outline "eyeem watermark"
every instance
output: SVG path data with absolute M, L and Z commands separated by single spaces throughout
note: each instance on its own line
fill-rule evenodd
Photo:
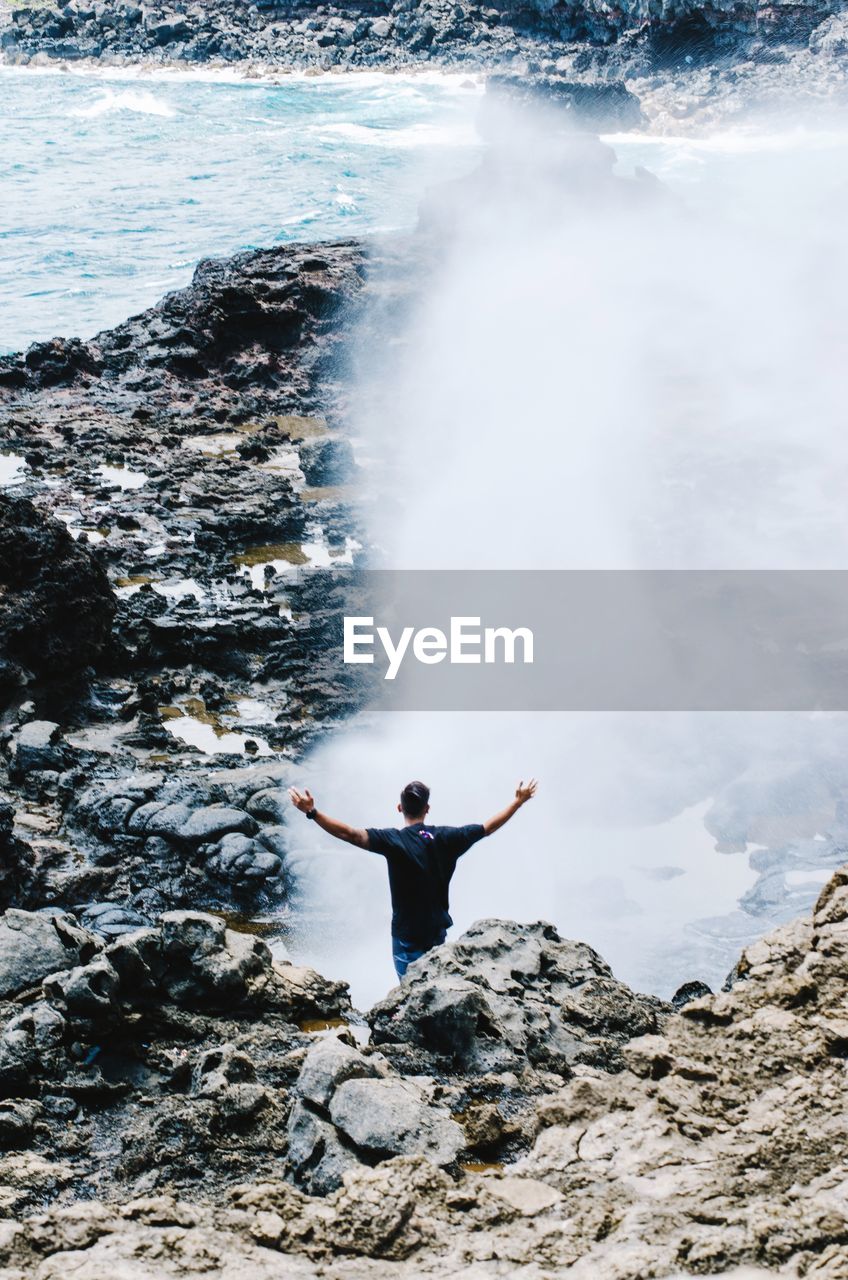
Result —
M 394 680 L 408 654 L 421 664 L 433 665 L 446 661 L 452 665 L 473 664 L 513 664 L 520 660 L 523 664 L 532 664 L 534 660 L 534 636 L 530 628 L 482 627 L 480 616 L 451 616 L 448 632 L 436 627 L 402 627 L 395 640 L 387 626 L 374 626 L 374 616 L 345 616 L 343 627 L 343 659 L 346 664 L 373 664 L 376 659 L 375 651 L 380 644 L 388 662 L 384 680 Z

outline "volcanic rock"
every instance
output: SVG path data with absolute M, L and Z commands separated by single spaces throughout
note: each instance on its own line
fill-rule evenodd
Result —
M 632 1037 L 659 1031 L 671 1008 L 654 997 L 636 995 L 616 979 L 602 958 L 587 945 L 561 939 L 553 926 L 540 922 L 523 926 L 511 921 L 481 920 L 458 939 L 428 953 L 410 967 L 401 983 L 368 1014 L 375 1045 L 416 1045 L 432 1058 L 471 1073 L 521 1070 L 526 1063 L 567 1076 L 580 1063 L 615 1071 L 623 1068 L 622 1046 Z
M 11 908 L 0 919 L 0 999 L 6 999 L 22 991 L 37 987 L 46 976 L 56 970 L 69 969 L 94 952 L 100 944 L 94 937 L 60 916 L 47 913 L 35 913 Z
M 116 605 L 105 573 L 82 544 L 76 543 L 63 525 L 38 511 L 29 500 L 0 495 L 0 698 L 7 698 L 15 689 L 36 677 L 63 681 L 98 660 L 108 642 Z

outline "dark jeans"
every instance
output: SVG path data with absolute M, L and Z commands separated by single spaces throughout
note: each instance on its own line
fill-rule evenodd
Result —
M 445 942 L 447 931 L 443 931 L 430 942 L 426 944 L 408 942 L 392 935 L 392 952 L 394 964 L 398 978 L 403 978 L 408 966 L 427 952 Z

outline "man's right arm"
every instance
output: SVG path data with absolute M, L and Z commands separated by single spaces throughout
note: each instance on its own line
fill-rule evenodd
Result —
M 509 806 L 482 824 L 485 837 L 489 836 L 502 827 L 518 810 L 525 803 L 535 795 L 537 784 L 534 778 L 526 786 L 521 782 L 516 790 L 515 797 Z
M 352 827 L 347 824 L 331 818 L 317 810 L 311 793 L 306 789 L 302 794 L 293 787 L 288 790 L 292 801 L 298 810 L 306 814 L 312 814 L 315 822 L 323 830 L 335 838 L 358 847 L 365 849 L 369 849 L 369 839 L 367 831 Z

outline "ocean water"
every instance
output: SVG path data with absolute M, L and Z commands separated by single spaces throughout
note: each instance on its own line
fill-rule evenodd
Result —
M 187 284 L 198 259 L 293 240 L 316 240 L 412 226 L 426 185 L 464 171 L 478 146 L 474 123 L 481 88 L 467 77 L 287 76 L 274 83 L 189 74 L 121 75 L 0 68 L 0 287 L 4 301 L 0 319 L 0 351 L 13 351 L 58 334 L 88 337 L 149 306 L 169 290 Z

